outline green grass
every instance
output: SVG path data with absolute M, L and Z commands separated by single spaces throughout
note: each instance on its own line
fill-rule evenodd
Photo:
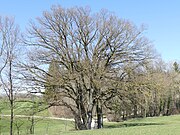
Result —
M 104 128 L 102 129 L 86 131 L 77 131 L 65 132 L 64 135 L 179 135 L 180 133 L 180 115 L 176 115 L 174 116 L 157 117 L 151 118 L 137 119 L 129 120 L 125 122 L 113 123 L 105 123 Z
M 51 135 L 53 132 L 53 135 L 58 135 L 63 133 L 61 132 L 71 131 L 69 130 L 74 130 L 74 122 L 58 120 L 47 119 L 43 117 L 41 118 L 35 119 L 35 134 L 38 135 Z M 10 117 L 8 116 L 3 116 L 3 115 L 8 115 L 10 114 L 10 110 L 8 101 L 3 99 L 4 100 L 0 100 L 0 131 L 0 135 L 8 135 L 9 133 Z M 14 120 L 14 135 L 17 135 L 17 127 L 15 126 L 20 126 L 20 135 L 25 135 L 29 134 L 29 131 L 31 123 L 30 118 L 25 118 L 15 117 Z M 15 115 L 24 115 L 28 116 L 32 113 L 32 109 L 34 104 L 32 102 L 24 101 L 17 101 L 16 103 L 15 101 L 15 106 L 14 111 Z M 44 116 L 46 117 L 51 116 L 48 110 L 44 110 L 35 114 L 37 116 Z M 46 106 L 42 104 L 40 107 Z M 34 111 L 36 111 L 35 109 Z M 2 114 L 3 114 L 2 116 L 1 115 Z
M 63 133 L 74 129 L 74 123 L 69 121 L 56 120 L 42 119 L 35 119 L 35 127 L 34 129 L 35 135 L 59 135 Z M 28 135 L 30 133 L 29 128 L 30 130 L 31 121 L 26 118 L 16 118 L 14 121 L 14 135 L 17 135 L 17 131 L 16 124 L 18 125 L 22 125 L 20 127 L 20 135 Z M 0 135 L 8 135 L 9 133 L 9 119 L 8 117 L 4 117 L 0 119 Z
M 51 115 L 48 111 L 47 109 L 40 112 L 37 111 L 38 107 L 33 107 L 35 106 L 34 105 L 30 100 L 30 103 L 27 99 L 27 101 L 16 101 L 14 104 L 15 108 L 14 106 L 14 114 L 17 115 L 31 115 L 33 111 L 38 112 L 34 115 L 41 116 L 51 116 Z M 10 114 L 10 110 L 9 103 L 7 100 L 0 100 L 0 114 L 2 114 L 6 115 Z M 39 106 L 40 109 L 40 107 L 42 108 L 46 106 L 42 104 L 43 105 L 34 104 L 37 106 Z M 35 108 L 34 110 L 32 109 Z
M 179 135 L 180 133 L 180 115 L 175 115 L 173 116 L 169 116 L 159 117 L 132 119 L 124 122 L 120 122 L 118 123 L 114 122 L 104 123 L 104 128 L 102 129 L 93 130 L 79 131 L 74 131 L 74 124 L 73 122 L 57 120 L 40 119 L 36 119 L 35 130 L 35 134 L 38 135 Z M 30 122 L 27 118 L 15 118 L 15 124 L 19 125 L 22 124 L 20 128 L 21 135 L 25 135 L 28 134 L 29 130 Z M 28 116 L 28 109 L 32 107 L 32 103 L 28 102 L 16 102 L 15 114 L 27 114 Z M 8 135 L 9 133 L 9 118 L 7 117 L 3 117 L 1 118 L 0 119 L 0 135 Z M 4 102 L 0 102 L 0 110 L 1 114 L 9 114 L 9 110 L 8 103 Z M 46 109 L 45 111 L 38 113 L 37 114 L 37 115 L 42 116 L 49 116 L 49 113 Z M 14 132 L 16 135 L 17 131 L 17 130 L 16 126 L 14 126 Z

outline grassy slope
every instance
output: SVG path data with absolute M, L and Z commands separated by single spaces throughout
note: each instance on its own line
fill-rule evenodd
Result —
M 15 115 L 30 115 L 31 112 L 32 114 L 32 110 L 33 106 L 32 102 L 18 101 L 19 102 L 15 102 L 15 106 L 14 111 Z M 10 114 L 10 110 L 8 101 L 6 100 L 0 100 L 0 114 L 2 114 L 6 115 Z M 51 114 L 47 111 L 49 110 L 46 110 L 39 112 L 34 115 L 41 116 L 51 116 Z

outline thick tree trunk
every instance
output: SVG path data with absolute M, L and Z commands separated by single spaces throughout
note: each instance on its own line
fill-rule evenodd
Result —
M 79 85 L 78 81 L 77 83 L 78 95 L 79 95 L 76 101 L 77 109 L 78 113 L 75 114 L 75 121 L 76 129 L 79 130 L 85 130 L 89 129 L 87 127 L 87 111 L 85 107 L 83 99 L 84 97 L 83 92 L 80 86 Z
M 92 119 L 92 111 L 88 111 L 88 118 L 87 125 L 88 129 L 89 129 L 93 128 L 91 127 Z
M 93 102 L 93 96 L 92 98 L 93 93 L 93 89 L 90 89 L 89 91 L 89 95 L 88 100 L 89 98 L 88 109 L 88 113 L 87 111 L 88 118 L 87 125 L 88 129 L 89 129 L 93 128 L 91 126 L 93 115 L 92 117 L 93 114 L 92 113 L 94 105 Z
M 87 118 L 86 111 L 83 105 L 82 101 L 82 97 L 80 96 L 79 100 L 76 101 L 77 107 L 77 111 L 79 112 L 75 113 L 74 112 L 75 122 L 75 129 L 78 130 L 87 130 Z
M 81 113 L 82 124 L 84 125 L 85 129 L 89 129 L 87 127 L 87 113 L 83 103 L 82 102 L 80 103 L 81 109 L 80 111 Z
M 87 128 L 85 124 L 83 124 L 83 123 L 80 116 L 78 115 L 76 115 L 75 118 L 75 129 L 78 130 L 87 130 Z

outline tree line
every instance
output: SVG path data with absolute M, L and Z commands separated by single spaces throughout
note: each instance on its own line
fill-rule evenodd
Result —
M 145 27 L 138 27 L 128 20 L 118 18 L 117 16 L 107 11 L 103 10 L 97 13 L 92 13 L 90 8 L 77 7 L 69 8 L 63 8 L 59 6 L 52 6 L 51 10 L 43 12 L 42 16 L 37 18 L 36 21 L 32 22 L 23 36 L 19 32 L 12 18 L 1 18 L 0 25 L 1 67 L 1 86 L 5 91 L 11 104 L 11 125 L 13 125 L 13 109 L 14 93 L 20 89 L 22 85 L 25 86 L 41 87 L 45 91 L 40 91 L 43 95 L 44 101 L 47 105 L 47 108 L 53 106 L 65 106 L 72 112 L 75 122 L 75 128 L 78 130 L 87 129 L 91 129 L 92 120 L 96 115 L 97 123 L 97 128 L 103 128 L 103 116 L 108 109 L 113 115 L 113 120 L 128 119 L 126 118 L 167 115 L 179 113 L 179 66 L 176 61 L 171 68 L 162 62 L 156 52 L 151 43 L 144 35 Z M 16 53 L 21 51 L 25 51 L 25 57 Z
M 151 63 L 146 70 L 141 71 L 143 70 L 134 71 L 129 75 L 128 80 L 122 87 L 124 88 L 124 91 L 122 91 L 112 100 L 108 103 L 107 107 L 111 110 L 113 110 L 114 115 L 113 120 L 117 121 L 129 119 L 128 118 L 148 117 L 159 116 L 167 116 L 175 114 L 179 114 L 180 110 L 180 100 L 179 95 L 180 97 L 179 84 L 179 65 L 175 62 L 172 66 L 168 67 L 162 63 L 162 60 L 161 62 L 157 62 L 155 65 Z

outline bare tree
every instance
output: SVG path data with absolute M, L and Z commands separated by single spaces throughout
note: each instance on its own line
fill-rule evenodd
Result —
M 14 111 L 14 103 L 15 97 L 14 99 L 15 89 L 15 84 L 16 82 L 14 80 L 14 66 L 16 57 L 17 50 L 17 46 L 19 42 L 19 30 L 17 25 L 15 25 L 14 20 L 13 18 L 7 17 L 4 18 L 0 17 L 0 41 L 1 51 L 0 62 L 1 60 L 0 74 L 2 86 L 1 86 L 5 92 L 7 96 L 10 103 L 10 135 L 14 134 L 13 133 L 13 129 Z
M 76 127 L 78 129 L 91 129 L 91 124 L 93 116 L 93 110 L 97 111 L 98 128 L 102 128 L 102 107 L 106 101 L 107 101 L 117 94 L 117 90 L 121 89 L 120 84 L 121 81 L 127 74 L 125 70 L 129 63 L 133 63 L 135 68 L 148 62 L 148 60 L 153 58 L 153 52 L 151 48 L 150 43 L 143 35 L 144 28 L 138 28 L 130 22 L 119 18 L 109 12 L 103 11 L 96 14 L 92 14 L 89 8 L 75 8 L 65 9 L 58 6 L 53 6 L 50 12 L 44 12 L 42 17 L 37 18 L 37 24 L 32 23 L 31 28 L 28 32 L 28 36 L 24 42 L 28 45 L 35 48 L 29 56 L 31 62 L 21 65 L 25 68 L 23 75 L 27 80 L 34 81 L 34 84 L 38 84 L 42 86 L 54 88 L 54 95 L 49 98 L 49 104 L 54 105 L 63 105 L 70 109 L 74 116 Z M 48 65 L 54 60 L 59 67 L 59 74 L 55 76 L 48 72 Z M 47 76 L 56 80 L 53 85 L 51 81 L 47 81 Z M 71 103 L 66 101 L 71 100 Z

